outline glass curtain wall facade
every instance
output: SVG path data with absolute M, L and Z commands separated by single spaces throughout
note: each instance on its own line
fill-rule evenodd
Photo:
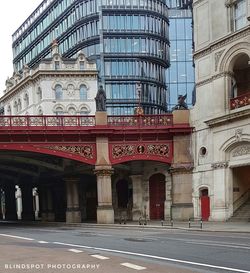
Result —
M 40 5 L 13 35 L 13 62 L 15 71 L 21 71 L 25 63 L 31 67 L 39 63 L 41 59 L 51 57 L 51 42 L 56 39 L 59 45 L 60 53 L 65 57 L 75 57 L 79 51 L 83 51 L 88 58 L 96 61 L 99 71 L 99 78 L 105 88 L 107 95 L 107 107 L 108 113 L 113 115 L 134 114 L 134 110 L 138 105 L 139 101 L 137 85 L 141 84 L 140 102 L 145 114 L 165 113 L 167 108 L 166 69 L 169 65 L 169 30 L 168 11 L 165 0 L 55 0 L 45 0 Z
M 167 83 L 169 91 L 168 94 L 169 95 L 168 100 L 169 109 L 172 109 L 177 103 L 178 99 L 178 95 L 183 95 L 187 94 L 186 103 L 187 101 L 188 106 L 192 106 L 192 96 L 195 84 L 194 74 L 193 59 L 192 48 L 193 44 L 193 40 L 192 17 L 192 1 L 188 0 L 167 0 L 167 4 L 169 8 L 169 22 L 170 20 L 169 28 L 170 50 L 170 66 L 167 72 Z

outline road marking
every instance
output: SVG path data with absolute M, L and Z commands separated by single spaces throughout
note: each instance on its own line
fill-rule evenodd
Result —
M 43 244 L 48 244 L 50 242 L 42 241 L 38 241 L 38 243 Z
M 34 239 L 25 237 L 17 236 L 6 234 L 0 234 L 0 236 L 8 237 L 13 238 L 26 240 L 31 241 L 35 240 Z
M 143 270 L 147 268 L 145 267 L 144 267 L 130 263 L 121 263 L 121 265 L 132 269 L 139 270 Z
M 198 266 L 210 268 L 214 268 L 223 270 L 237 272 L 246 273 L 250 273 L 250 271 L 233 268 L 221 266 L 214 265 L 202 263 L 188 261 L 171 258 L 146 254 L 130 252 L 126 251 L 122 251 L 113 249 L 108 249 L 104 248 L 92 247 L 82 245 L 78 245 L 66 243 L 56 242 L 52 242 L 55 244 L 63 245 L 68 246 L 72 246 L 80 248 L 93 249 L 93 250 L 117 253 L 130 255 L 149 258 L 160 260 L 168 261 L 173 262 Z
M 111 259 L 108 257 L 103 256 L 95 254 L 93 255 L 89 255 L 91 256 L 98 259 L 103 260 Z
M 83 251 L 82 250 L 74 249 L 69 249 L 67 250 L 75 253 L 82 253 Z
M 57 242 L 53 242 L 53 244 L 63 245 L 66 246 L 70 246 L 83 248 L 90 249 L 96 249 L 93 247 L 85 246 L 73 244 L 65 243 Z

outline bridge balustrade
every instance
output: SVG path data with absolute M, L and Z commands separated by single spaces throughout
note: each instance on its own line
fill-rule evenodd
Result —
M 160 126 L 172 126 L 173 124 L 173 119 L 172 114 L 167 114 L 165 115 L 141 115 L 121 116 L 108 116 L 108 125 L 111 126 L 119 126 L 126 127 L 124 126 L 139 127 Z
M 1 129 L 5 129 L 7 127 L 31 127 L 35 130 L 35 127 L 72 127 L 91 126 L 95 126 L 95 116 L 0 116 L 0 127 Z

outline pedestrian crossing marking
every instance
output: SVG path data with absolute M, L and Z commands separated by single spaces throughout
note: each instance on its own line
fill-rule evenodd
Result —
M 121 263 L 121 265 L 132 269 L 139 270 L 143 270 L 147 268 L 145 267 L 144 267 L 130 263 Z

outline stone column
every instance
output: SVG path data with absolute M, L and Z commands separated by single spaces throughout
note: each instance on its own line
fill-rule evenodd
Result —
M 138 221 L 140 217 L 143 210 L 143 194 L 142 179 L 142 175 L 131 175 L 130 177 L 132 181 L 133 189 L 133 201 L 132 216 L 132 220 L 134 221 Z
M 10 183 L 4 186 L 5 198 L 5 219 L 8 220 L 17 220 L 16 202 L 15 197 L 15 185 Z
M 107 224 L 114 223 L 114 212 L 112 204 L 112 196 L 111 177 L 112 173 L 113 175 L 113 170 L 112 168 L 107 166 L 107 168 L 103 168 L 101 169 L 97 167 L 96 167 L 94 171 L 97 177 L 97 191 L 98 197 L 97 218 L 97 223 L 103 224 Z
M 227 174 L 228 168 L 227 170 L 228 164 L 228 162 L 217 162 L 219 163 L 214 163 L 213 162 L 212 167 L 214 170 L 214 189 L 213 206 L 211 218 L 213 220 L 220 221 L 224 221 L 228 219 L 229 215 L 229 203 L 227 191 L 229 190 L 229 187 L 226 174 Z
M 194 217 L 197 218 L 201 218 L 200 205 L 200 200 L 199 191 L 198 193 L 194 193 L 194 191 L 192 195 L 192 199 L 194 210 Z
M 65 178 L 66 186 L 67 203 L 66 220 L 67 223 L 80 223 L 81 221 L 81 214 L 79 204 L 78 182 L 78 179 L 76 178 Z
M 165 194 L 166 198 L 164 204 L 164 215 L 165 219 L 168 218 L 172 218 L 172 179 L 170 175 L 164 176 L 166 177 L 165 184 Z
M 26 183 L 21 185 L 22 197 L 22 220 L 34 220 L 35 218 L 35 216 L 33 206 L 33 198 L 32 189 L 32 185 Z

